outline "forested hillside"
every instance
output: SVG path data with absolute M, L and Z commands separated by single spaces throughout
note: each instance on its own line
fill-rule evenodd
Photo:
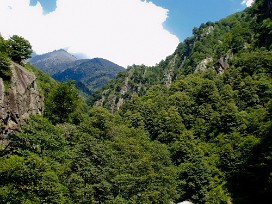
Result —
M 52 77 L 57 80 L 60 81 L 75 80 L 76 82 L 80 82 L 82 83 L 92 92 L 96 91 L 109 81 L 114 78 L 120 72 L 122 72 L 126 70 L 122 67 L 107 60 L 100 58 L 95 58 L 93 59 L 88 59 L 78 60 L 70 63 L 64 64 L 65 70 L 62 72 L 55 73 Z
M 143 96 L 149 88 L 155 85 L 164 85 L 167 87 L 181 75 L 186 75 L 210 69 L 220 74 L 232 66 L 238 67 L 234 63 L 238 61 L 253 61 L 261 56 L 271 56 L 270 48 L 271 44 L 271 1 L 257 1 L 254 6 L 243 11 L 232 15 L 215 23 L 211 22 L 204 23 L 198 28 L 193 28 L 193 35 L 179 44 L 175 52 L 170 56 L 153 67 L 147 67 L 143 65 L 139 66 L 135 65 L 129 67 L 127 73 L 120 73 L 115 80 L 105 86 L 98 94 L 99 104 L 114 111 L 118 110 L 123 103 L 130 100 L 133 95 Z M 252 63 L 251 67 L 256 67 Z
M 0 203 L 150 203 L 178 203 L 186 200 L 196 203 L 219 204 L 244 204 L 269 203 L 272 199 L 272 141 L 271 137 L 272 127 L 272 56 L 271 49 L 272 39 L 271 0 L 256 0 L 255 4 L 250 8 L 214 23 L 209 22 L 193 30 L 193 36 L 187 39 L 178 46 L 174 54 L 154 67 L 132 66 L 101 90 L 101 100 L 97 103 L 109 109 L 98 106 L 88 107 L 80 97 L 72 83 L 57 83 L 44 79 L 39 81 L 46 91 L 45 111 L 43 116 L 31 117 L 17 133 L 8 135 L 8 144 L 0 142 Z

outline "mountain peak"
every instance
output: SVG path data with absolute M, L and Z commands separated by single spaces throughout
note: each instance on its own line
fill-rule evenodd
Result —
M 43 71 L 50 74 L 53 74 L 59 71 L 64 71 L 62 70 L 57 70 L 53 69 L 53 67 L 64 64 L 76 61 L 77 59 L 77 58 L 63 49 L 58 49 L 60 50 L 55 50 L 51 52 L 45 54 L 39 55 L 37 55 L 30 59 L 30 63 L 38 67 Z
M 42 55 L 39 56 L 45 56 L 47 59 L 48 57 L 55 58 L 61 58 L 63 60 L 74 61 L 78 59 L 73 55 L 68 52 L 64 49 L 57 49 L 59 50 L 55 50 L 51 52 L 46 53 Z
M 86 86 L 86 89 L 96 90 L 102 86 L 117 75 L 120 71 L 125 71 L 125 68 L 122 67 L 106 59 L 101 58 L 85 59 L 78 59 L 63 49 L 59 49 L 42 55 L 37 55 L 30 60 L 30 63 L 45 72 L 50 74 L 53 78 L 59 81 L 74 80 L 79 84 L 80 82 L 80 87 Z

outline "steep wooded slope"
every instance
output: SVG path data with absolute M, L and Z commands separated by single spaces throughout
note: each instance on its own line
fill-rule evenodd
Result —
M 175 52 L 157 65 L 153 67 L 139 66 L 130 66 L 125 73 L 120 73 L 115 80 L 106 85 L 99 94 L 97 105 L 101 105 L 115 111 L 126 101 L 129 101 L 134 94 L 141 96 L 150 88 L 155 85 L 165 85 L 170 88 L 171 83 L 176 80 L 179 76 L 206 70 L 209 69 L 215 70 L 220 75 L 234 63 L 235 59 L 239 59 L 239 56 L 259 50 L 262 47 L 269 50 L 271 43 L 271 19 L 271 8 L 262 6 L 263 4 L 258 2 L 251 8 L 246 9 L 245 11 L 234 14 L 226 18 L 214 23 L 210 22 L 203 24 L 198 28 L 193 28 L 193 36 L 188 38 L 179 44 Z M 269 1 L 265 1 L 264 4 L 270 5 Z
M 134 78 L 125 78 L 130 73 L 132 77 L 137 75 L 145 90 L 139 95 L 135 94 L 113 114 L 103 108 L 95 106 L 88 110 L 82 106 L 75 90 L 70 84 L 59 84 L 51 90 L 48 96 L 47 114 L 42 117 L 33 117 L 15 134 L 11 136 L 9 145 L 4 148 L 0 144 L 0 203 L 147 203 L 179 203 L 185 200 L 201 204 L 245 204 L 268 203 L 272 200 L 272 187 L 271 183 L 272 167 L 272 72 L 271 35 L 270 18 L 263 18 L 263 13 L 271 13 L 266 11 L 269 0 L 256 0 L 256 4 L 248 14 L 254 15 L 252 39 L 239 48 L 226 62 L 230 66 L 219 72 L 217 68 L 220 58 L 207 59 L 203 61 L 201 70 L 189 65 L 192 56 L 188 57 L 188 61 L 180 64 L 171 81 L 162 74 L 170 67 L 160 67 L 158 71 L 142 66 L 139 73 L 135 67 L 125 73 L 119 75 L 118 83 L 111 86 L 124 88 L 115 91 L 130 97 L 131 84 L 137 88 L 138 84 L 129 83 Z M 151 78 L 142 77 L 141 72 L 155 77 Z M 237 40 L 245 41 L 242 34 Z M 179 56 L 185 52 L 181 48 Z M 163 63 L 169 64 L 168 59 Z M 235 35 L 230 39 L 236 39 Z
M 53 78 L 59 81 L 74 80 L 82 83 L 91 90 L 96 90 L 100 88 L 110 80 L 114 78 L 119 72 L 125 71 L 126 70 L 122 67 L 107 60 L 100 58 L 95 58 L 93 59 L 87 59 L 79 60 L 69 63 L 62 65 L 65 69 L 64 71 L 56 73 L 57 74 L 52 75 Z

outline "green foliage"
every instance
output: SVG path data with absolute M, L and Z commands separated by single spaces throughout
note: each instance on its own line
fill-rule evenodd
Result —
M 9 136 L 10 143 L 7 148 L 1 150 L 0 182 L 0 203 L 115 203 L 161 203 L 168 203 L 176 198 L 175 180 L 176 170 L 172 164 L 167 146 L 150 140 L 143 129 L 130 128 L 124 125 L 120 117 L 109 113 L 106 109 L 95 107 L 89 111 L 79 126 L 66 123 L 55 126 L 48 120 L 39 116 L 33 117 L 14 135 Z
M 167 147 L 157 142 L 152 142 L 147 139 L 142 131 L 136 130 L 128 130 L 123 130 L 123 136 L 114 138 L 110 145 L 113 152 L 113 161 L 114 169 L 116 169 L 116 173 L 112 180 L 115 195 L 120 195 L 130 203 L 168 203 L 176 197 L 175 182 L 175 170 L 171 165 L 170 157 Z M 126 164 L 130 164 L 129 169 Z
M 67 167 L 61 163 L 67 163 L 71 157 L 71 153 L 69 154 L 68 144 L 63 135 L 63 132 L 58 128 L 52 125 L 49 121 L 38 116 L 36 116 L 27 121 L 27 122 L 22 128 L 19 133 L 10 136 L 10 142 L 8 147 L 1 151 L 1 155 L 0 176 L 1 180 L 0 189 L 0 197 L 1 203 L 63 203 L 70 202 L 67 196 L 68 192 L 68 189 L 64 182 L 65 178 L 65 174 Z
M 6 90 L 7 91 L 10 85 L 10 81 L 12 74 L 10 67 L 11 63 L 11 61 L 6 52 L 6 42 L 0 35 L 0 78 L 2 78 L 4 82 Z
M 21 37 L 17 35 L 14 35 L 8 39 L 7 42 L 7 52 L 10 58 L 15 62 L 22 64 L 23 61 L 31 57 L 32 49 L 32 47 L 28 41 L 22 37 Z
M 25 68 L 34 73 L 37 78 L 37 84 L 39 88 L 39 92 L 45 97 L 43 98 L 48 98 L 48 96 L 52 90 L 52 87 L 55 87 L 57 84 L 58 83 L 54 80 L 47 74 L 43 72 L 37 68 L 28 63 L 26 65 L 25 63 Z
M 167 110 L 163 110 L 158 113 L 156 118 L 154 121 L 154 135 L 153 139 L 156 139 L 164 143 L 169 143 L 177 138 L 182 132 L 185 128 L 182 122 L 182 119 L 177 110 L 176 107 L 171 107 Z
M 116 80 L 108 84 L 103 91 L 105 107 L 112 107 L 114 103 L 122 99 L 127 101 L 117 112 L 113 113 L 101 107 L 94 107 L 87 111 L 83 106 L 72 84 L 56 84 L 52 91 L 48 88 L 50 83 L 45 76 L 41 81 L 48 92 L 45 118 L 34 117 L 27 121 L 20 131 L 9 137 L 9 144 L 0 150 L 0 203 L 174 203 L 189 200 L 195 203 L 215 204 L 220 203 L 265 203 L 271 199 L 272 123 L 272 101 L 271 54 L 269 46 L 264 48 L 259 47 L 262 37 L 258 33 L 264 25 L 270 28 L 267 9 L 268 0 L 257 0 L 253 7 L 215 23 L 206 23 L 193 30 L 194 36 L 180 44 L 174 54 L 154 67 L 138 66 L 129 67 L 128 71 L 119 74 Z M 208 64 L 206 70 L 195 71 L 200 62 L 208 58 L 214 59 Z M 229 65 L 227 69 L 219 71 L 223 59 Z
M 16 35 L 12 36 L 9 40 L 4 40 L 0 34 L 0 78 L 2 78 L 4 82 L 6 88 L 6 92 L 9 89 L 12 72 L 10 67 L 11 65 L 11 61 L 13 61 L 22 64 L 23 61 L 29 58 L 32 52 L 30 43 L 26 40 L 23 38 Z
M 80 100 L 77 91 L 72 84 L 68 82 L 69 83 L 60 83 L 55 86 L 48 96 L 46 100 L 46 105 L 45 116 L 49 118 L 49 120 L 53 122 L 54 123 L 62 123 L 70 121 L 77 116 L 75 115 L 74 115 L 78 109 L 80 104 Z
M 2 36 L 0 34 L 0 53 L 2 53 L 6 52 L 6 42 Z
M 256 18 L 251 16 L 253 15 L 251 9 L 246 9 L 248 10 L 231 15 L 226 18 L 214 23 L 208 22 L 206 24 L 202 24 L 199 28 L 195 28 L 193 32 L 193 36 L 186 39 L 179 44 L 175 52 L 157 65 L 153 67 L 147 67 L 143 65 L 138 66 L 134 65 L 128 68 L 127 72 L 117 76 L 117 78 L 101 90 L 99 94 L 105 104 L 102 105 L 116 112 L 116 104 L 121 101 L 129 101 L 136 92 L 139 96 L 143 96 L 151 87 L 158 85 L 166 85 L 168 88 L 170 83 L 174 81 L 182 74 L 190 74 L 202 69 L 204 70 L 211 69 L 219 73 L 223 70 L 229 67 L 234 55 L 242 53 L 246 56 L 246 53 L 251 53 L 254 49 L 259 48 L 257 41 L 258 32 L 256 32 Z M 264 26 L 269 28 L 270 24 L 267 20 Z M 265 30 L 266 33 L 271 31 Z
M 136 116 L 144 124 L 137 127 L 144 127 L 151 139 L 167 144 L 170 150 L 172 162 L 177 168 L 177 190 L 178 194 L 177 201 L 189 200 L 200 203 L 228 203 L 232 198 L 235 203 L 251 203 L 250 200 L 264 200 L 261 195 L 268 196 L 268 191 L 265 190 L 269 180 L 268 160 L 265 161 L 264 156 L 258 155 L 257 161 L 253 159 L 252 152 L 259 151 L 266 152 L 270 156 L 268 145 L 264 148 L 261 144 L 263 139 L 270 141 L 266 136 L 271 129 L 266 117 L 270 113 L 271 85 L 272 85 L 271 76 L 268 71 L 270 66 L 270 56 L 265 50 L 260 59 L 252 60 L 253 65 L 250 63 L 254 53 L 247 55 L 243 53 L 235 55 L 235 59 L 231 68 L 220 75 L 210 70 L 180 77 L 171 86 L 169 90 L 158 86 L 149 89 L 143 97 L 134 96 L 131 101 L 125 104 L 121 109 L 119 113 L 129 121 Z M 261 178 L 257 176 L 257 169 L 267 172 Z M 256 188 L 251 187 L 256 180 L 254 176 L 261 179 Z M 248 68 L 256 64 L 256 70 L 248 72 Z M 263 160 L 266 166 L 261 165 Z M 254 189 L 255 193 L 249 193 Z M 249 164 L 255 166 L 250 168 Z M 241 182 L 238 187 L 237 182 Z
M 57 160 L 59 160 L 68 155 L 65 155 L 65 147 L 67 142 L 63 135 L 63 131 L 52 125 L 48 120 L 43 118 L 39 116 L 35 116 L 28 120 L 25 126 L 22 127 L 20 131 L 15 135 L 11 136 L 12 140 L 16 140 L 16 143 L 12 144 L 13 151 L 21 154 L 26 155 L 30 152 L 32 152 L 41 156 L 51 157 Z
M 5 168 L 0 168 L 1 181 L 0 194 L 1 202 L 4 203 L 64 203 L 68 201 L 64 195 L 67 190 L 63 185 L 59 183 L 59 178 L 54 169 L 59 168 L 59 166 L 55 166 L 51 164 L 45 160 L 35 155 L 30 155 L 26 157 L 15 156 L 5 157 L 1 158 L 1 166 Z
M 254 4 L 250 10 L 251 15 L 255 17 L 256 19 L 256 24 L 255 24 L 257 32 L 256 34 L 257 40 L 257 44 L 260 46 L 267 47 L 265 48 L 271 49 L 272 42 L 271 21 L 272 16 L 271 11 L 272 6 L 270 0 L 256 0 Z
M 243 53 L 242 53 L 235 58 L 234 57 L 233 64 L 236 68 L 237 67 L 241 68 L 243 73 L 246 74 L 252 75 L 253 74 L 260 73 L 264 73 L 271 74 L 272 60 L 272 53 L 271 51 L 263 50 L 256 50 L 256 51 L 248 53 L 249 52 Z
M 0 77 L 5 81 L 10 81 L 10 79 L 12 75 L 10 68 L 11 63 L 9 58 L 4 54 L 0 52 Z

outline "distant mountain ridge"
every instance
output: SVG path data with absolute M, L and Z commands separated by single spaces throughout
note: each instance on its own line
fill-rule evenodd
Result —
M 124 68 L 105 59 L 100 58 L 96 58 L 87 60 L 86 59 L 74 61 L 74 62 L 64 64 L 66 68 L 63 72 L 59 72 L 51 76 L 55 79 L 59 81 L 65 81 L 70 79 L 72 80 L 79 81 L 86 85 L 90 90 L 96 90 L 103 86 L 105 84 L 110 80 L 114 78 L 118 73 L 125 70 Z
M 78 59 L 66 51 L 62 49 L 60 50 L 56 50 L 52 52 L 41 55 L 37 55 L 31 59 L 30 58 L 30 63 L 45 72 L 51 75 L 55 79 L 59 81 L 75 80 L 77 88 L 85 93 L 89 94 L 94 91 L 100 88 L 105 84 L 116 76 L 120 72 L 124 71 L 126 69 L 108 60 L 100 58 L 88 59 Z
M 68 63 L 73 62 L 77 60 L 77 58 L 69 53 L 63 49 L 59 49 L 61 50 L 57 50 L 44 54 L 40 55 L 36 55 L 32 58 L 31 58 L 29 62 L 33 65 L 37 67 L 43 71 L 52 75 L 61 71 L 64 71 L 65 69 L 66 68 L 61 65 Z M 57 66 L 57 70 L 56 68 Z

